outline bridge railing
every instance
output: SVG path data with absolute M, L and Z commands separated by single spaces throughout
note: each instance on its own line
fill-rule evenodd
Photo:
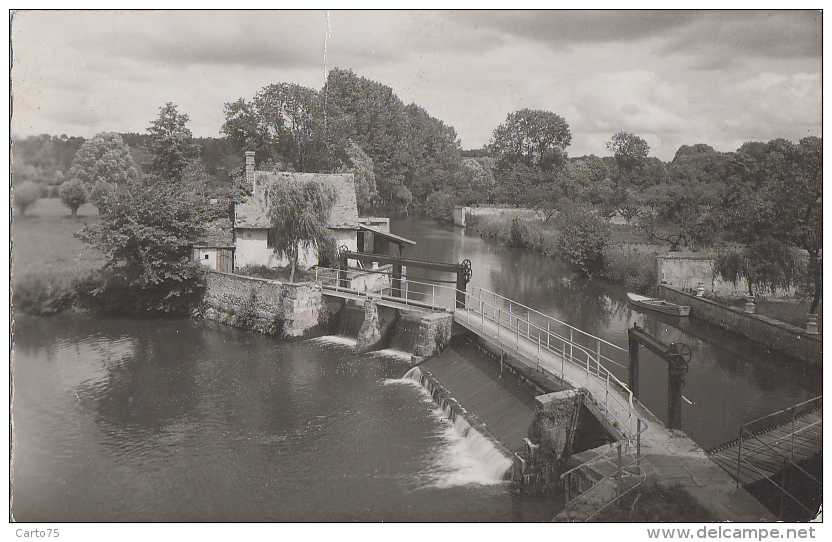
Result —
M 466 296 L 465 307 L 456 309 L 454 313 L 467 322 L 478 324 L 484 333 L 489 333 L 502 344 L 514 345 L 515 350 L 535 357 L 540 370 L 562 380 L 574 380 L 574 371 L 567 371 L 567 365 L 579 368 L 584 377 L 584 385 L 590 393 L 595 405 L 605 412 L 620 432 L 629 438 L 636 432 L 637 417 L 633 404 L 633 395 L 627 386 L 606 367 L 603 363 L 620 364 L 600 353 L 603 347 L 613 351 L 622 349 L 618 347 L 523 305 L 483 289 L 473 288 Z M 588 341 L 594 339 L 594 348 L 589 348 L 577 340 Z M 562 362 L 558 365 L 546 354 L 552 354 Z M 538 316 L 536 320 L 531 320 L 533 315 Z
M 380 294 L 382 298 L 422 308 L 453 311 L 461 320 L 478 325 L 484 333 L 491 335 L 499 342 L 535 358 L 538 370 L 562 380 L 574 380 L 576 367 L 580 370 L 586 387 L 595 405 L 604 412 L 618 430 L 628 438 L 635 434 L 637 417 L 634 409 L 632 392 L 612 371 L 609 366 L 626 368 L 611 357 L 615 355 L 626 355 L 626 350 L 531 308 L 482 288 L 472 288 L 467 292 L 458 291 L 454 285 L 418 281 L 402 278 L 399 283 L 382 288 Z M 316 268 L 316 279 L 327 289 L 357 294 L 365 293 L 343 286 L 341 279 L 349 278 L 350 270 Z M 465 306 L 458 306 L 463 298 Z

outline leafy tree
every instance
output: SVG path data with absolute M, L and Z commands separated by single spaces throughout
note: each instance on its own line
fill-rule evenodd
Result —
M 221 129 L 221 133 L 227 137 L 237 154 L 248 150 L 255 151 L 255 159 L 259 162 L 263 162 L 272 158 L 276 150 L 273 146 L 273 139 L 271 131 L 261 121 L 253 103 L 247 102 L 242 98 L 234 102 L 225 104 L 224 109 L 226 120 Z
M 148 166 L 148 171 L 157 175 L 166 180 L 173 181 L 181 180 L 183 171 L 189 162 L 198 157 L 198 149 L 193 141 L 193 134 L 186 126 L 190 116 L 177 112 L 177 106 L 169 102 L 160 108 L 159 116 L 153 121 L 147 130 L 150 136 L 150 149 L 151 154 Z
M 101 250 L 109 259 L 102 269 L 83 280 L 79 287 L 79 296 L 81 300 L 106 312 L 180 314 L 187 312 L 199 299 L 205 287 L 200 266 L 190 262 L 190 246 L 204 231 L 208 202 L 185 183 L 168 183 L 148 178 L 119 186 L 106 195 L 100 220 L 87 226 L 77 234 L 79 238 Z
M 13 193 L 14 197 L 14 207 L 17 209 L 21 216 L 25 216 L 25 211 L 39 200 L 41 196 L 41 191 L 37 184 L 31 181 L 24 181 L 19 184 L 15 184 Z
M 754 295 L 754 291 L 773 291 L 778 288 L 787 288 L 795 282 L 797 273 L 797 263 L 793 251 L 785 245 L 773 238 L 766 238 L 756 241 L 745 249 L 726 252 L 719 255 L 714 264 L 714 271 L 724 279 L 730 281 L 736 286 L 741 279 L 746 281 L 749 295 Z
M 352 167 L 350 169 L 354 174 L 357 205 L 360 211 L 364 211 L 370 207 L 373 199 L 377 194 L 376 183 L 373 160 L 352 139 L 348 139 L 346 151 Z
M 645 140 L 634 134 L 627 132 L 618 132 L 612 136 L 611 140 L 606 145 L 607 149 L 613 152 L 619 169 L 619 173 L 623 175 L 631 175 L 642 167 L 647 158 L 649 151 L 649 145 Z
M 490 144 L 490 148 L 500 167 L 521 162 L 529 166 L 535 166 L 549 170 L 556 169 L 565 163 L 565 148 L 570 145 L 572 137 L 568 124 L 563 118 L 552 112 L 540 110 L 523 109 L 508 115 L 505 121 L 495 129 Z
M 107 133 L 100 133 L 83 143 L 75 155 L 68 173 L 69 180 L 76 180 L 88 186 L 94 186 L 99 180 L 109 183 L 121 184 L 136 180 L 139 175 L 131 153 L 119 134 L 112 132 Z
M 425 209 L 427 216 L 433 219 L 448 223 L 452 223 L 454 219 L 453 217 L 454 207 L 456 203 L 454 197 L 449 193 L 442 191 L 437 191 L 429 195 L 426 200 Z
M 276 254 L 289 258 L 291 263 L 290 282 L 294 281 L 295 272 L 301 250 L 314 250 L 320 255 L 334 251 L 334 240 L 327 226 L 327 221 L 335 200 L 335 195 L 332 190 L 312 181 L 303 182 L 274 183 L 268 190 L 269 212 L 271 227 L 269 234 L 273 238 Z
M 63 204 L 70 208 L 73 217 L 77 216 L 77 211 L 80 206 L 87 202 L 89 194 L 85 184 L 79 179 L 73 178 L 61 184 L 59 195 Z
M 102 179 L 98 179 L 92 188 L 89 193 L 88 200 L 91 203 L 102 213 L 107 200 L 112 191 L 116 189 L 116 184 L 107 182 Z
M 810 312 L 816 311 L 822 295 L 822 138 L 806 137 L 796 145 L 780 138 L 766 143 L 750 142 L 745 144 L 727 161 L 726 168 L 730 190 L 725 191 L 721 204 L 726 232 L 735 240 L 750 246 L 772 238 L 783 244 L 805 250 L 809 253 L 808 269 L 813 288 L 813 297 Z
M 524 206 L 533 210 L 540 220 L 547 222 L 557 213 L 561 196 L 560 186 L 554 181 L 545 181 L 538 182 L 530 186 L 521 201 Z
M 603 269 L 603 252 L 610 239 L 610 231 L 609 224 L 589 207 L 584 205 L 571 205 L 564 208 L 558 216 L 559 235 L 558 240 L 558 250 L 562 258 L 577 272 L 590 276 L 597 273 Z

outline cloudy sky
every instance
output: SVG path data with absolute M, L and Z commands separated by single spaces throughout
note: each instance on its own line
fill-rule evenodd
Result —
M 196 136 L 220 136 L 224 103 L 252 96 L 269 83 L 292 82 L 320 90 L 328 69 L 342 68 L 390 86 L 405 103 L 414 102 L 456 129 L 464 148 L 480 148 L 509 113 L 524 108 L 552 110 L 566 119 L 574 135 L 569 155 L 608 155 L 604 145 L 616 131 L 632 131 L 649 141 L 652 155 L 669 161 L 681 144 L 706 143 L 723 152 L 737 149 L 744 141 L 822 135 L 822 15 L 813 11 L 507 11 L 381 11 L 33 12 L 16 13 L 12 24 L 14 113 L 11 132 L 18 137 L 43 133 L 91 136 L 100 131 L 143 132 L 165 102 L 172 101 L 191 118 L 189 126 Z

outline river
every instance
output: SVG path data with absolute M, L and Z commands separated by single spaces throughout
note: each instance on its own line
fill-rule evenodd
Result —
M 740 424 L 822 394 L 822 368 L 771 352 L 753 342 L 693 318 L 679 318 L 639 312 L 629 305 L 624 288 L 610 282 L 577 277 L 568 268 L 549 258 L 528 249 L 509 248 L 497 242 L 466 233 L 458 227 L 414 219 L 391 222 L 391 232 L 417 241 L 416 246 L 406 248 L 404 256 L 417 259 L 460 262 L 468 258 L 472 263 L 473 274 L 471 285 L 493 291 L 624 348 L 628 349 L 628 329 L 636 324 L 666 343 L 683 342 L 690 347 L 692 354 L 683 390 L 682 429 L 703 448 L 709 448 L 738 436 Z M 640 356 L 640 401 L 663 421 L 667 421 L 667 371 L 665 362 L 642 348 Z M 412 277 L 451 279 L 450 275 L 414 269 L 408 273 Z M 623 382 L 627 381 L 627 370 L 611 366 L 610 368 Z M 618 361 L 627 366 L 626 353 Z
M 285 342 L 202 320 L 105 318 L 84 314 L 66 314 L 48 318 L 16 316 L 13 339 L 12 461 L 13 517 L 26 521 L 545 521 L 557 512 L 554 500 L 514 495 L 507 483 L 491 480 L 477 456 L 420 387 L 402 378 L 409 368 L 406 358 L 394 353 L 356 355 L 336 338 Z M 741 422 L 820 393 L 820 373 L 693 320 L 681 329 L 630 310 L 621 289 L 604 282 L 577 279 L 553 261 L 531 252 L 509 248 L 427 221 L 409 220 L 393 222 L 393 232 L 418 241 L 406 256 L 441 261 L 473 260 L 473 285 L 494 290 L 625 347 L 627 327 L 636 321 L 665 340 L 684 341 L 692 347 L 693 357 L 684 393 L 691 403 L 683 405 L 683 429 L 704 447 L 733 436 Z M 642 367 L 643 402 L 662 418 L 666 376 L 661 362 L 645 355 Z

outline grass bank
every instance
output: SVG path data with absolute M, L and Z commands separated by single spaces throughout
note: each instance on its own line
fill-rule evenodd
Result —
M 72 217 L 68 208 L 57 199 L 41 199 L 27 210 L 26 216 L 14 215 L 11 226 L 12 254 L 12 279 L 16 280 L 31 273 L 43 275 L 75 276 L 98 268 L 106 262 L 103 254 L 75 237 L 74 234 L 85 226 L 98 220 L 97 208 L 87 204 L 79 208 L 77 217 Z
M 632 226 L 611 225 L 611 241 L 604 249 L 602 268 L 597 277 L 624 285 L 628 290 L 645 293 L 655 285 L 655 257 L 662 247 L 644 243 L 637 243 L 637 233 Z M 508 217 L 496 217 L 469 217 L 467 228 L 484 237 L 496 240 L 508 246 L 532 249 L 544 255 L 565 262 L 558 245 L 559 233 L 553 222 L 523 221 L 519 224 Z
M 11 227 L 12 255 L 12 300 L 15 310 L 40 315 L 56 314 L 70 307 L 76 300 L 74 282 L 105 263 L 104 255 L 75 237 L 75 233 L 98 219 L 97 209 L 88 203 L 79 209 L 77 217 L 72 217 L 69 209 L 57 199 L 41 199 L 28 209 L 25 216 L 14 214 Z

